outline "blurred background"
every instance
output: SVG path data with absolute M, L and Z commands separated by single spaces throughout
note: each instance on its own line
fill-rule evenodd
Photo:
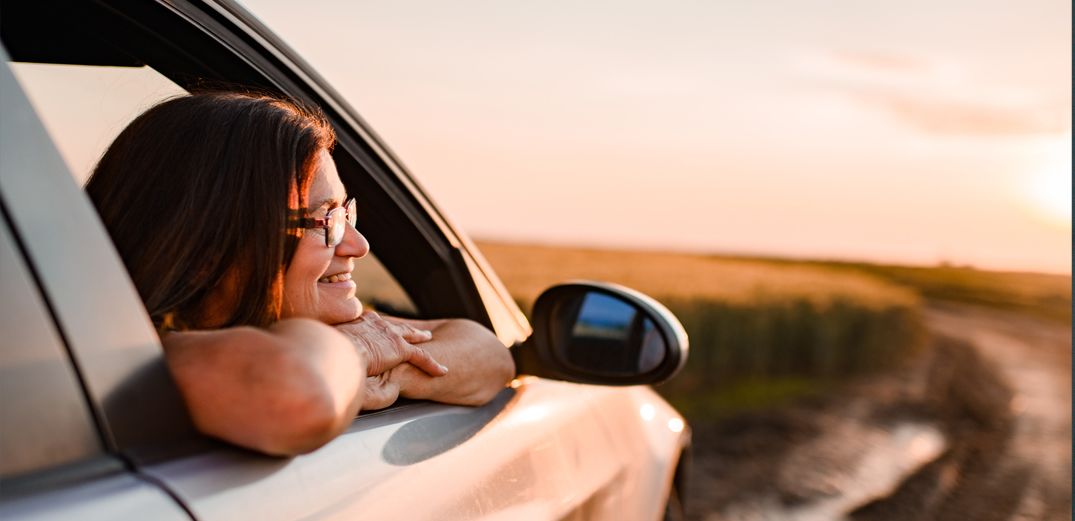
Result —
M 666 303 L 687 327 L 693 348 L 687 369 L 657 390 L 685 414 L 694 430 L 695 454 L 686 511 L 694 519 L 1071 519 L 1071 2 L 1065 1 L 852 2 L 837 0 L 746 2 L 501 2 L 485 1 L 307 2 L 303 17 L 285 0 L 243 0 L 245 5 L 312 63 L 363 115 L 453 220 L 474 238 L 524 310 L 549 285 L 571 278 L 605 279 L 642 290 Z

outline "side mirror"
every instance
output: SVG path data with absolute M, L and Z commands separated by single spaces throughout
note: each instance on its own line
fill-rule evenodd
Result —
M 606 385 L 631 385 L 660 383 L 674 376 L 686 362 L 689 349 L 687 335 L 677 318 L 657 301 L 639 292 L 614 284 L 584 281 L 578 281 L 552 286 L 537 298 L 533 311 L 533 333 L 526 342 L 512 350 L 519 373 L 572 382 Z

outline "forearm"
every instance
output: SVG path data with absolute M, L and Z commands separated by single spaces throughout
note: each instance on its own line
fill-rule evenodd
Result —
M 249 448 L 271 454 L 288 455 L 311 451 L 329 441 L 345 428 L 357 412 L 363 392 L 365 364 L 344 336 L 314 321 L 288 320 L 264 330 L 246 327 L 200 332 L 174 333 L 164 339 L 166 360 L 197 427 L 206 434 Z
M 508 350 L 493 333 L 476 322 L 460 319 L 427 321 L 405 321 L 413 326 L 433 331 L 433 339 L 420 345 L 442 364 L 448 367 L 448 373 L 444 376 L 430 377 L 406 363 L 393 370 L 393 376 L 400 384 L 401 396 L 414 399 L 427 399 L 445 403 L 465 405 L 481 405 L 492 399 L 514 375 L 514 365 Z
M 288 340 L 285 360 L 292 360 L 293 368 L 284 363 L 285 374 L 279 375 L 291 385 L 281 385 L 279 380 L 272 385 L 277 392 L 300 393 L 307 392 L 311 394 L 311 400 L 321 406 L 324 419 L 330 420 L 327 430 L 327 441 L 332 439 L 346 428 L 357 415 L 362 403 L 367 361 L 361 351 L 356 349 L 350 340 L 332 328 L 316 323 L 316 333 L 305 329 L 309 321 L 303 321 L 303 328 L 295 328 L 293 320 L 286 320 L 268 328 Z

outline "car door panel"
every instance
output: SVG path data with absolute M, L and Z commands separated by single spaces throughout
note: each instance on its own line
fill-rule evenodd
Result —
M 618 483 L 624 519 L 658 519 L 662 516 L 682 451 L 690 444 L 690 434 L 680 415 L 654 391 L 646 385 L 626 388 L 599 387 L 602 393 L 591 401 L 591 409 L 600 422 L 609 432 L 610 446 L 606 449 L 614 452 L 622 472 L 622 482 Z
M 587 519 L 654 519 L 646 512 L 629 509 L 632 494 L 647 491 L 646 484 L 631 477 L 638 460 L 655 462 L 669 457 L 654 439 L 652 444 L 659 454 L 635 454 L 644 433 L 631 433 L 630 424 L 595 414 L 594 407 L 631 408 L 637 415 L 638 404 L 605 388 L 527 378 L 515 389 L 506 389 L 492 403 L 476 408 L 423 403 L 358 418 L 347 432 L 316 452 L 291 459 L 274 459 L 222 446 L 212 452 L 146 467 L 143 471 L 167 486 L 203 521 L 213 521 L 237 518 L 338 520 L 362 518 L 378 519 L 449 520 L 492 519 L 525 513 L 531 519 L 562 519 L 580 515 Z M 625 434 L 632 438 L 628 444 L 615 440 Z M 671 480 L 662 474 L 656 479 Z
M 87 380 L 72 356 L 81 347 L 81 367 L 110 368 L 105 374 L 114 377 L 140 362 L 136 352 L 143 345 L 120 325 L 110 323 L 95 299 L 116 297 L 115 306 L 140 305 L 140 301 L 123 300 L 125 273 L 115 271 L 118 259 L 108 257 L 107 239 L 91 228 L 96 218 L 80 193 L 6 63 L 0 66 L 0 204 L 0 285 L 4 290 L 4 350 L 2 419 L 15 435 L 3 435 L 4 476 L 0 482 L 0 518 L 11 521 L 77 519 L 87 521 L 123 518 L 190 521 L 189 515 L 163 489 L 132 474 L 121 460 L 103 451 L 113 446 L 98 411 L 92 410 L 86 388 L 114 399 L 109 380 Z M 87 345 L 79 335 L 89 329 L 100 331 L 114 326 L 119 330 L 107 337 L 117 343 Z M 55 293 L 58 289 L 73 292 L 98 287 L 104 295 Z M 89 272 L 68 272 L 66 263 L 85 263 Z M 101 277 L 81 284 L 78 276 Z M 117 282 L 121 282 L 113 293 L 109 285 Z M 6 53 L 0 48 L 0 58 L 6 62 Z
M 30 495 L 0 502 L 0 519 L 12 521 L 66 521 L 76 518 L 80 521 L 110 521 L 118 519 L 135 519 L 161 521 L 192 521 L 190 516 L 166 494 L 156 487 L 130 474 L 122 473 L 110 477 L 92 480 L 76 486 L 66 487 L 43 493 Z
M 0 195 L 11 223 L 21 240 L 28 261 L 41 276 L 41 288 L 80 373 L 108 448 L 137 445 L 155 431 L 149 427 L 170 425 L 180 402 L 167 385 L 152 387 L 161 393 L 149 392 L 149 388 L 131 389 L 132 375 L 160 372 L 161 347 L 142 303 L 87 196 L 80 190 L 6 63 L 6 55 L 0 54 L 6 64 L 0 67 L 0 101 L 4 118 L 0 118 Z M 138 424 L 119 418 L 139 417 Z

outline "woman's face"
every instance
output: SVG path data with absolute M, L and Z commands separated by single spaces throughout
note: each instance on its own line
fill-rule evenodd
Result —
M 325 230 L 321 228 L 303 230 L 291 263 L 284 275 L 282 313 L 282 318 L 303 317 L 317 319 L 325 323 L 332 324 L 347 322 L 358 318 L 362 312 L 361 302 L 355 297 L 356 285 L 351 276 L 354 266 L 353 259 L 362 257 L 368 253 L 370 248 L 365 238 L 353 227 L 347 225 L 343 240 L 335 248 L 325 247 Z M 308 197 L 309 218 L 324 218 L 330 209 L 343 205 L 347 201 L 346 192 L 337 172 L 335 164 L 327 150 L 321 150 Z

